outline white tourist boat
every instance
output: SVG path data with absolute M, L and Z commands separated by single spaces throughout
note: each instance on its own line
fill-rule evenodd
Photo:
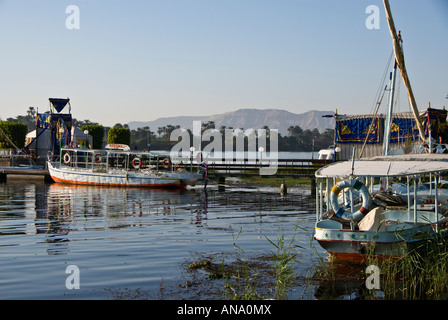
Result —
M 185 187 L 189 185 L 194 186 L 203 175 L 187 171 L 182 165 L 173 166 L 169 158 L 165 158 L 159 161 L 157 156 L 148 153 L 134 152 L 126 148 L 119 150 L 100 150 L 69 148 L 63 148 L 57 161 L 48 160 L 47 163 L 50 176 L 55 182 L 63 183 L 106 186 L 158 188 L 174 188 Z
M 315 226 L 315 238 L 324 249 L 331 255 L 342 260 L 363 261 L 366 257 L 391 258 L 400 256 L 422 243 L 439 236 L 446 236 L 448 229 L 448 220 L 445 216 L 438 196 L 439 188 L 432 188 L 433 195 L 426 195 L 432 198 L 436 204 L 430 207 L 420 206 L 416 200 L 411 200 L 410 196 L 413 192 L 413 199 L 418 199 L 418 181 L 429 179 L 439 179 L 442 174 L 448 172 L 448 154 L 416 154 L 414 155 L 382 156 L 351 161 L 340 162 L 329 165 L 316 171 L 317 187 L 317 198 L 316 202 L 317 222 Z M 409 197 L 406 205 L 399 207 L 374 207 L 371 195 L 372 187 L 381 179 L 394 179 L 399 177 L 406 182 Z M 350 211 L 339 204 L 337 198 L 340 192 L 346 188 L 358 190 L 362 197 L 362 204 L 356 207 L 353 203 Z M 328 201 L 323 200 L 326 195 L 330 195 Z

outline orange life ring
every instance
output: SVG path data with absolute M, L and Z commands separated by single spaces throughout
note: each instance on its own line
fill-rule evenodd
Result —
M 132 165 L 135 169 L 139 169 L 141 164 L 141 162 L 140 158 L 137 157 L 133 159 L 131 163 Z

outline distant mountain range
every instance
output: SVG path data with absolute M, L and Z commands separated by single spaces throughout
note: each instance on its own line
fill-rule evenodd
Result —
M 251 128 L 258 129 L 267 126 L 271 129 L 278 129 L 280 134 L 283 136 L 287 135 L 287 129 L 291 126 L 299 126 L 304 130 L 317 128 L 320 132 L 324 132 L 328 128 L 333 130 L 335 125 L 334 118 L 322 117 L 324 115 L 333 115 L 334 111 L 310 111 L 299 114 L 289 112 L 284 110 L 274 109 L 240 109 L 235 111 L 207 116 L 189 116 L 165 117 L 152 121 L 142 122 L 144 121 L 133 121 L 128 123 L 130 130 L 149 126 L 153 132 L 157 132 L 157 128 L 169 125 L 180 125 L 180 128 L 191 129 L 193 125 L 193 121 L 201 121 L 204 123 L 210 121 L 215 121 L 215 128 L 219 129 L 222 126 L 247 129 Z

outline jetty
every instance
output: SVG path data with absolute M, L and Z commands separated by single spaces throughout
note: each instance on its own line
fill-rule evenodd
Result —
M 224 158 L 222 159 L 215 159 L 207 161 L 207 174 L 210 179 L 222 181 L 226 178 L 235 177 L 243 177 L 260 176 L 261 169 L 273 168 L 273 161 L 263 160 L 234 159 L 230 161 Z M 45 163 L 44 159 L 38 159 L 31 164 L 26 156 L 11 155 L 9 156 L 0 156 L 0 182 L 6 182 L 9 176 L 17 178 L 24 178 L 28 177 L 37 178 L 41 178 L 48 182 L 52 181 Z M 309 178 L 313 183 L 315 172 L 320 168 L 334 161 L 323 159 L 279 159 L 274 162 L 276 170 L 274 174 L 265 175 L 269 177 L 276 177 Z M 174 165 L 182 164 L 188 171 L 197 172 L 201 170 L 201 163 L 195 159 L 187 158 L 182 158 L 177 161 L 174 161 Z M 152 165 L 165 166 L 168 156 L 164 155 L 157 155 L 152 162 Z

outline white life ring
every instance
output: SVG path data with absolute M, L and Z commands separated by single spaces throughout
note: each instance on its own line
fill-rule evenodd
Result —
M 372 200 L 370 194 L 364 184 L 358 180 L 354 179 L 344 180 L 337 184 L 332 187 L 330 198 L 331 202 L 331 206 L 337 217 L 342 218 L 348 220 L 356 221 L 360 220 L 371 210 L 372 204 Z M 348 187 L 355 189 L 359 191 L 363 200 L 361 208 L 357 211 L 353 213 L 347 212 L 339 206 L 338 200 L 338 196 L 341 190 L 342 190 Z
M 64 162 L 64 164 L 68 165 L 69 164 L 71 159 L 69 153 L 67 153 L 69 152 L 65 153 L 63 158 Z
M 131 163 L 132 165 L 135 169 L 139 169 L 141 164 L 140 158 L 137 157 L 133 159 Z

